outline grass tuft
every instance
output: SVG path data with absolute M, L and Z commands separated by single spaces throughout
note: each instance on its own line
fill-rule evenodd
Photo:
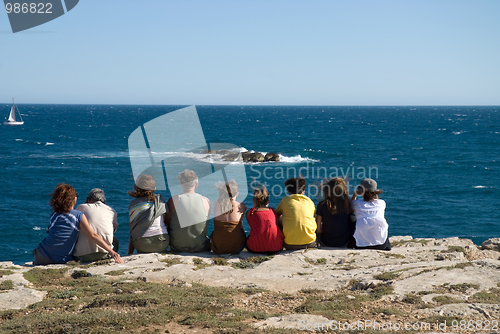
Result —
M 384 272 L 384 273 L 373 275 L 374 278 L 378 280 L 389 281 L 389 280 L 393 280 L 397 278 L 402 274 L 398 272 Z
M 0 269 L 0 278 L 4 276 L 14 274 L 14 272 L 12 270 Z
M 5 290 L 12 290 L 14 287 L 13 281 L 11 280 L 5 280 L 0 283 L 0 290 L 4 291 Z
M 214 265 L 218 265 L 223 266 L 228 265 L 228 263 L 226 259 L 221 257 L 214 257 L 216 258 L 212 258 L 212 260 L 214 264 Z
M 173 265 L 180 264 L 182 263 L 180 258 L 179 257 L 176 257 L 172 258 L 168 258 L 160 260 L 160 262 L 166 263 L 167 267 L 169 267 Z
M 63 278 L 65 273 L 67 269 L 48 269 L 35 268 L 23 273 L 24 278 L 38 287 L 51 284 L 55 281 Z
M 124 269 L 122 270 L 116 270 L 105 273 L 105 275 L 114 276 L 119 276 L 124 275 L 126 270 Z

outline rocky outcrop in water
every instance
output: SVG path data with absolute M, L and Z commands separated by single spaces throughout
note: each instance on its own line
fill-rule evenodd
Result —
M 259 152 L 249 152 L 235 153 L 231 151 L 225 150 L 206 150 L 201 153 L 206 154 L 215 154 L 222 155 L 222 159 L 225 161 L 234 161 L 239 160 L 245 162 L 257 163 L 264 162 L 280 162 L 279 153 L 266 153 L 265 155 Z

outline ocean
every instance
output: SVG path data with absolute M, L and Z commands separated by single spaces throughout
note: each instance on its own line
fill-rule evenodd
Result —
M 455 237 L 471 238 L 477 245 L 488 238 L 500 236 L 500 212 L 494 209 L 500 185 L 500 106 L 389 106 L 385 107 L 345 106 L 196 106 L 206 141 L 231 143 L 249 151 L 280 153 L 281 162 L 245 164 L 249 186 L 254 180 L 266 184 L 272 193 L 270 205 L 276 207 L 281 199 L 284 179 L 300 172 L 308 183 L 307 193 L 316 204 L 319 200 L 316 187 L 324 178 L 349 175 L 351 189 L 364 177 L 373 177 L 384 192 L 381 197 L 387 204 L 386 214 L 390 235 L 410 235 L 414 237 Z M 120 239 L 120 255 L 126 255 L 128 239 L 128 205 L 131 199 L 126 193 L 134 186 L 128 148 L 128 136 L 143 123 L 186 106 L 124 105 L 58 105 L 20 104 L 19 108 L 26 124 L 14 127 L 0 125 L 0 166 L 3 173 L 0 213 L 0 261 L 12 261 L 19 264 L 32 260 L 32 251 L 45 236 L 50 216 L 49 195 L 57 184 L 62 182 L 72 184 L 79 194 L 78 204 L 83 203 L 89 190 L 98 186 L 106 192 L 107 204 L 117 210 L 119 226 L 116 236 Z M 0 115 L 8 116 L 10 105 L 0 104 Z M 252 206 L 251 193 L 244 201 L 248 207 Z M 160 191 L 167 199 L 170 195 L 168 191 Z M 250 231 L 245 220 L 245 231 Z

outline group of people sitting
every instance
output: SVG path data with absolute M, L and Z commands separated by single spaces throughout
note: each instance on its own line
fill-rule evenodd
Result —
M 154 178 L 150 175 L 140 175 L 134 184 L 134 190 L 127 192 L 133 199 L 129 206 L 129 219 L 130 235 L 127 254 L 132 254 L 135 250 L 140 253 L 163 252 L 167 251 L 196 253 L 210 250 L 217 254 L 237 254 L 245 248 L 251 252 L 261 254 L 273 254 L 282 250 L 296 250 L 323 246 L 343 248 L 363 248 L 385 250 L 391 249 L 388 237 L 388 225 L 384 216 L 386 203 L 377 197 L 382 191 L 377 188 L 377 183 L 371 179 L 363 179 L 350 199 L 348 195 L 346 182 L 341 178 L 334 178 L 326 181 L 321 185 L 323 199 L 316 208 L 312 200 L 305 195 L 306 183 L 304 178 L 293 178 L 284 182 L 289 195 L 282 199 L 276 209 L 269 206 L 269 193 L 264 185 L 254 186 L 253 197 L 253 207 L 248 210 L 245 204 L 236 200 L 239 193 L 237 183 L 233 180 L 216 184 L 220 196 L 214 203 L 214 229 L 209 237 L 207 233 L 211 207 L 210 200 L 196 192 L 198 177 L 193 170 L 184 170 L 178 177 L 183 193 L 173 196 L 167 201 L 160 195 L 155 193 L 156 187 Z M 73 211 L 77 198 L 75 190 L 67 184 L 59 184 L 52 195 L 51 204 L 54 211 L 51 217 L 46 237 L 34 251 L 34 264 L 65 263 L 74 259 L 86 262 L 110 258 L 121 264 L 117 239 L 113 240 L 113 233 L 116 229 L 116 212 L 105 204 L 104 193 L 99 189 L 93 189 L 89 194 L 86 202 Z M 243 226 L 243 216 L 248 220 L 250 232 L 247 238 Z

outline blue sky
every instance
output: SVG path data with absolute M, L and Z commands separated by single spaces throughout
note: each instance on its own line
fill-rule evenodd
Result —
M 402 1 L 326 1 L 230 0 L 226 1 L 112 0 L 82 0 L 73 10 L 55 20 L 24 32 L 12 34 L 5 10 L 0 10 L 0 103 L 9 103 L 13 95 L 19 103 L 228 105 L 500 105 L 500 0 L 466 1 Z

